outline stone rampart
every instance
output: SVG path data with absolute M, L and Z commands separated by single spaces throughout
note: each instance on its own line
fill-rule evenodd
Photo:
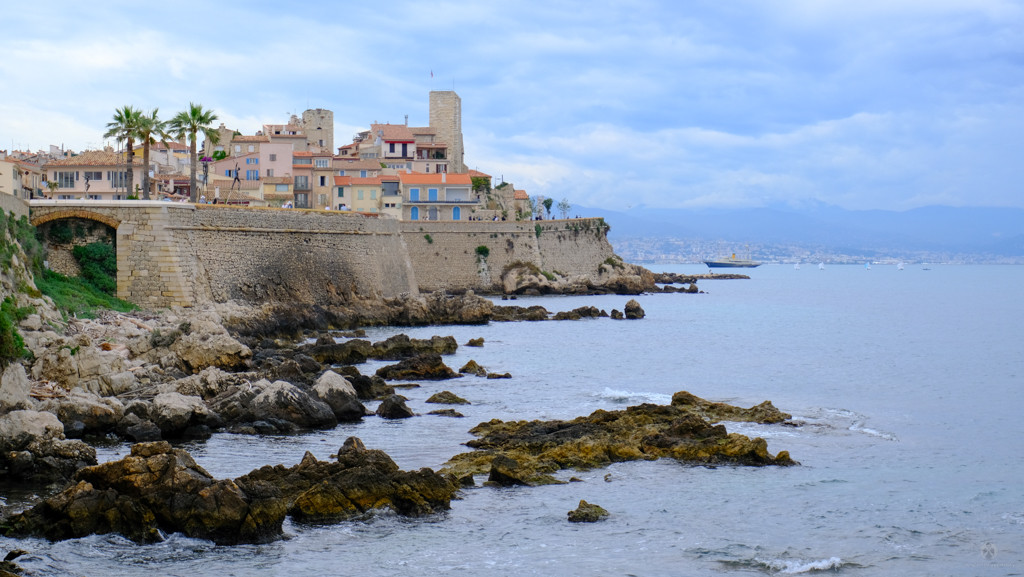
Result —
M 5 216 L 13 212 L 19 220 L 21 216 L 29 216 L 29 206 L 26 201 L 10 194 L 0 193 L 0 207 L 4 212 Z
M 401 223 L 410 259 L 421 291 L 447 290 L 451 291 L 476 290 L 499 290 L 501 277 L 507 266 L 517 262 L 534 264 L 542 271 L 571 276 L 595 276 L 599 265 L 614 254 L 605 234 L 605 225 L 601 219 L 571 219 L 563 220 L 510 222 L 506 221 L 405 221 Z M 476 250 L 481 246 L 487 247 L 488 257 L 481 257 Z M 537 226 L 542 228 L 537 235 Z

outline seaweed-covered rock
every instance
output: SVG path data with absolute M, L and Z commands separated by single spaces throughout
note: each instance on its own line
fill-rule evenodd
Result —
M 469 339 L 465 346 L 474 347 L 484 347 L 484 339 L 481 337 L 477 338 Z
M 707 401 L 685 391 L 679 391 L 672 396 L 671 405 L 679 408 L 689 413 L 698 415 L 712 422 L 726 421 L 739 422 L 753 422 L 765 424 L 774 424 L 789 420 L 793 416 L 778 410 L 769 400 L 753 407 L 746 409 L 722 403 Z
M 53 540 L 83 537 L 92 534 L 118 533 L 137 542 L 153 542 L 162 540 L 161 533 L 180 532 L 189 537 L 211 540 L 219 544 L 264 543 L 279 537 L 286 512 L 285 504 L 275 486 L 263 483 L 250 483 L 244 487 L 229 480 L 216 481 L 183 450 L 173 448 L 165 442 L 135 444 L 130 455 L 120 460 L 81 469 L 75 476 L 77 483 L 8 521 L 13 533 L 20 535 L 38 535 Z
M 626 303 L 624 310 L 625 318 L 628 319 L 641 319 L 645 317 L 645 313 L 638 302 L 634 299 L 632 299 Z
M 430 415 L 443 416 L 457 418 L 463 418 L 466 416 L 461 413 L 453 409 L 443 409 L 431 411 L 427 414 Z
M 413 339 L 404 334 L 399 334 L 382 341 L 374 343 L 371 358 L 382 360 L 399 360 L 427 353 L 446 354 L 452 354 L 457 351 L 458 345 L 453 336 L 442 337 L 434 335 L 429 339 Z
M 624 317 L 622 312 L 616 309 L 613 309 L 610 314 L 610 318 L 614 320 L 622 320 Z
M 426 400 L 427 403 L 445 404 L 461 404 L 465 405 L 472 404 L 468 401 L 460 397 L 449 391 L 441 391 L 443 392 L 436 393 Z
M 487 379 L 512 379 L 512 374 L 505 372 L 507 373 L 487 373 L 486 376 Z
M 449 509 L 451 500 L 458 488 L 446 478 L 426 468 L 411 472 L 402 471 L 384 451 L 366 449 L 358 439 L 350 438 L 338 452 L 337 462 L 319 461 L 308 452 L 299 464 L 289 468 L 264 466 L 236 480 L 241 487 L 256 482 L 267 483 L 277 488 L 288 505 L 289 513 L 298 521 L 323 523 L 340 521 L 364 515 L 376 509 L 390 509 L 401 515 L 417 517 Z
M 607 465 L 613 462 L 668 457 L 687 462 L 705 464 L 731 464 L 755 466 L 796 464 L 785 450 L 774 456 L 768 453 L 766 440 L 728 432 L 723 425 L 714 425 L 701 416 L 676 405 L 643 404 L 620 411 L 598 410 L 588 416 L 566 421 L 529 421 L 503 422 L 496 419 L 478 425 L 469 431 L 479 437 L 465 444 L 477 451 L 455 455 L 442 470 L 460 476 L 471 473 L 479 474 L 491 471 L 495 456 L 505 456 L 515 461 L 523 471 L 517 475 L 520 479 L 570 468 L 583 470 Z
M 568 512 L 568 522 L 587 522 L 591 523 L 596 522 L 609 515 L 608 511 L 597 505 L 588 503 L 584 500 L 581 500 L 577 509 Z
M 388 397 L 381 402 L 376 411 L 377 415 L 383 418 L 392 419 L 400 419 L 412 417 L 416 414 L 405 404 L 406 399 L 400 395 L 395 394 Z
M 382 367 L 376 371 L 376 375 L 386 380 L 441 380 L 461 377 L 460 375 L 444 364 L 439 354 L 429 353 L 402 360 L 398 364 Z
M 477 376 L 486 376 L 487 372 L 485 368 L 480 365 L 474 360 L 471 359 L 470 361 L 466 363 L 463 367 L 459 369 L 459 373 L 466 374 L 473 374 Z
M 356 339 L 341 343 L 319 344 L 312 347 L 304 347 L 302 352 L 321 363 L 331 365 L 364 363 L 372 354 L 374 348 L 368 340 Z

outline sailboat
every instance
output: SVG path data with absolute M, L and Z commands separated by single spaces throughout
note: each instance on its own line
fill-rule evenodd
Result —
M 867 270 L 871 270 L 870 263 L 865 263 L 865 269 Z
M 825 266 L 823 262 L 820 262 L 818 266 L 819 270 L 824 270 L 825 268 Z
M 801 264 L 797 263 L 793 265 L 795 270 L 800 270 L 800 265 Z
M 904 264 L 901 262 L 897 264 L 898 271 L 899 270 L 904 270 Z

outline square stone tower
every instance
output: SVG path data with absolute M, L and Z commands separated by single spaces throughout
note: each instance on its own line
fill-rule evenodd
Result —
M 333 112 L 329 110 L 319 108 L 307 110 L 302 113 L 302 126 L 310 146 L 318 147 L 322 151 L 334 152 L 334 142 L 333 135 L 334 127 Z
M 437 131 L 436 137 L 437 141 L 447 144 L 449 171 L 455 173 L 465 173 L 464 151 L 461 118 L 461 98 L 453 91 L 430 91 L 429 96 L 429 126 Z

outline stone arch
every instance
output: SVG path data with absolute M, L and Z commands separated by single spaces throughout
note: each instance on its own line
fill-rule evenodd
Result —
M 88 210 L 80 209 L 72 210 L 52 211 L 32 219 L 31 224 L 37 227 L 48 222 L 69 218 L 78 218 L 91 220 L 103 223 L 112 228 L 116 231 L 120 225 L 120 221 L 106 215 Z

